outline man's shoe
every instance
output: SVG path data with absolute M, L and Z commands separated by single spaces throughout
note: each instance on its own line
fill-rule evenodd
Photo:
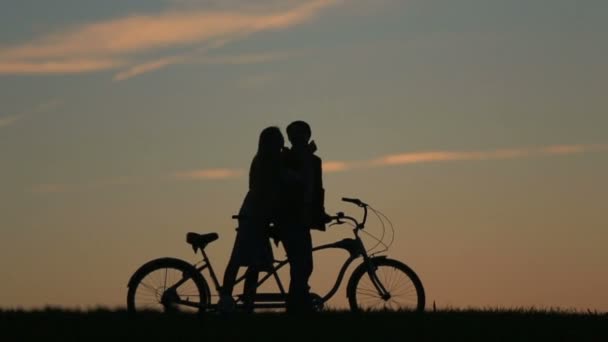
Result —
M 221 295 L 217 305 L 218 307 L 218 311 L 221 313 L 231 313 L 235 311 L 236 305 L 236 304 L 232 296 L 228 295 Z

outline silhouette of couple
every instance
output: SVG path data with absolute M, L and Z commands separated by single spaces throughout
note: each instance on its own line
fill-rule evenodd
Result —
M 312 310 L 312 303 L 309 292 L 308 281 L 313 270 L 311 229 L 325 230 L 328 217 L 324 208 L 324 191 L 322 181 L 322 163 L 320 158 L 315 155 L 316 145 L 311 139 L 311 130 L 309 125 L 302 121 L 294 121 L 286 129 L 291 148 L 284 147 L 284 138 L 279 128 L 270 126 L 262 131 L 259 138 L 258 150 L 251 164 L 249 175 L 249 190 L 242 204 L 239 214 L 239 224 L 231 257 L 225 272 L 220 300 L 220 310 L 229 311 L 234 307 L 232 296 L 235 280 L 240 267 L 247 267 L 244 289 L 245 308 L 249 311 L 253 311 L 253 298 L 256 292 L 259 272 L 272 270 L 274 258 L 270 241 L 271 236 L 282 243 L 290 263 L 290 281 L 287 308 L 288 312 L 307 312 Z M 274 223 L 273 232 L 270 231 L 270 223 Z

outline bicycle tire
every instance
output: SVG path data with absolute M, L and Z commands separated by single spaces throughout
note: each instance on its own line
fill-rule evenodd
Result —
M 128 285 L 127 302 L 127 311 L 131 314 L 144 311 L 159 311 L 168 312 L 179 311 L 170 307 L 170 299 L 168 295 L 177 296 L 183 301 L 182 295 L 189 302 L 191 297 L 195 297 L 193 303 L 198 303 L 198 308 L 193 308 L 189 310 L 199 313 L 204 312 L 210 303 L 210 292 L 208 284 L 202 275 L 198 272 L 194 266 L 182 260 L 173 258 L 161 258 L 150 261 L 139 268 L 133 275 L 130 280 Z M 170 270 L 176 272 L 182 276 L 188 278 L 182 288 L 198 293 L 177 293 L 168 293 L 167 288 L 167 275 Z M 163 286 L 155 287 L 154 276 L 155 272 L 164 270 L 165 277 Z M 145 303 L 139 298 L 145 298 L 150 302 L 149 305 L 142 305 L 149 303 Z M 146 297 L 143 295 L 137 296 L 145 291 L 149 292 Z M 164 286 L 163 292 L 159 293 Z
M 355 312 L 362 311 L 384 311 L 388 310 L 403 311 L 420 312 L 424 311 L 425 303 L 425 293 L 422 283 L 417 275 L 410 267 L 399 261 L 382 257 L 377 257 L 370 260 L 377 278 L 382 284 L 391 296 L 388 298 L 383 298 L 373 286 L 372 278 L 363 276 L 369 273 L 368 266 L 364 263 L 358 266 L 353 272 L 349 280 L 347 288 L 347 294 L 351 311 Z M 404 285 L 405 290 L 395 288 L 400 285 Z M 396 302 L 398 298 L 401 302 Z

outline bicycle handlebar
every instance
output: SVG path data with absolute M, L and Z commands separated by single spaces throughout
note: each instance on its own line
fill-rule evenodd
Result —
M 356 205 L 361 207 L 366 206 L 368 205 L 366 204 L 359 199 L 353 198 L 348 198 L 344 197 L 343 196 L 342 201 L 355 204 Z
M 345 216 L 344 213 L 340 212 L 335 216 L 331 217 L 331 219 L 336 221 L 335 225 L 336 224 L 340 224 L 345 223 L 341 220 L 347 220 L 352 222 L 355 226 L 356 230 L 360 230 L 365 228 L 366 223 L 368 214 L 368 205 L 359 199 L 353 198 L 348 198 L 344 197 L 341 201 L 354 204 L 364 209 L 364 213 L 363 218 L 361 222 L 354 218 L 349 216 Z

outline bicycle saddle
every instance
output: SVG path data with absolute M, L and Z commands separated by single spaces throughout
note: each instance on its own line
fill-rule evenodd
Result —
M 193 250 L 196 252 L 197 249 L 203 249 L 210 243 L 218 239 L 219 237 L 217 233 L 201 234 L 196 233 L 192 232 L 188 232 L 186 242 L 192 245 Z

